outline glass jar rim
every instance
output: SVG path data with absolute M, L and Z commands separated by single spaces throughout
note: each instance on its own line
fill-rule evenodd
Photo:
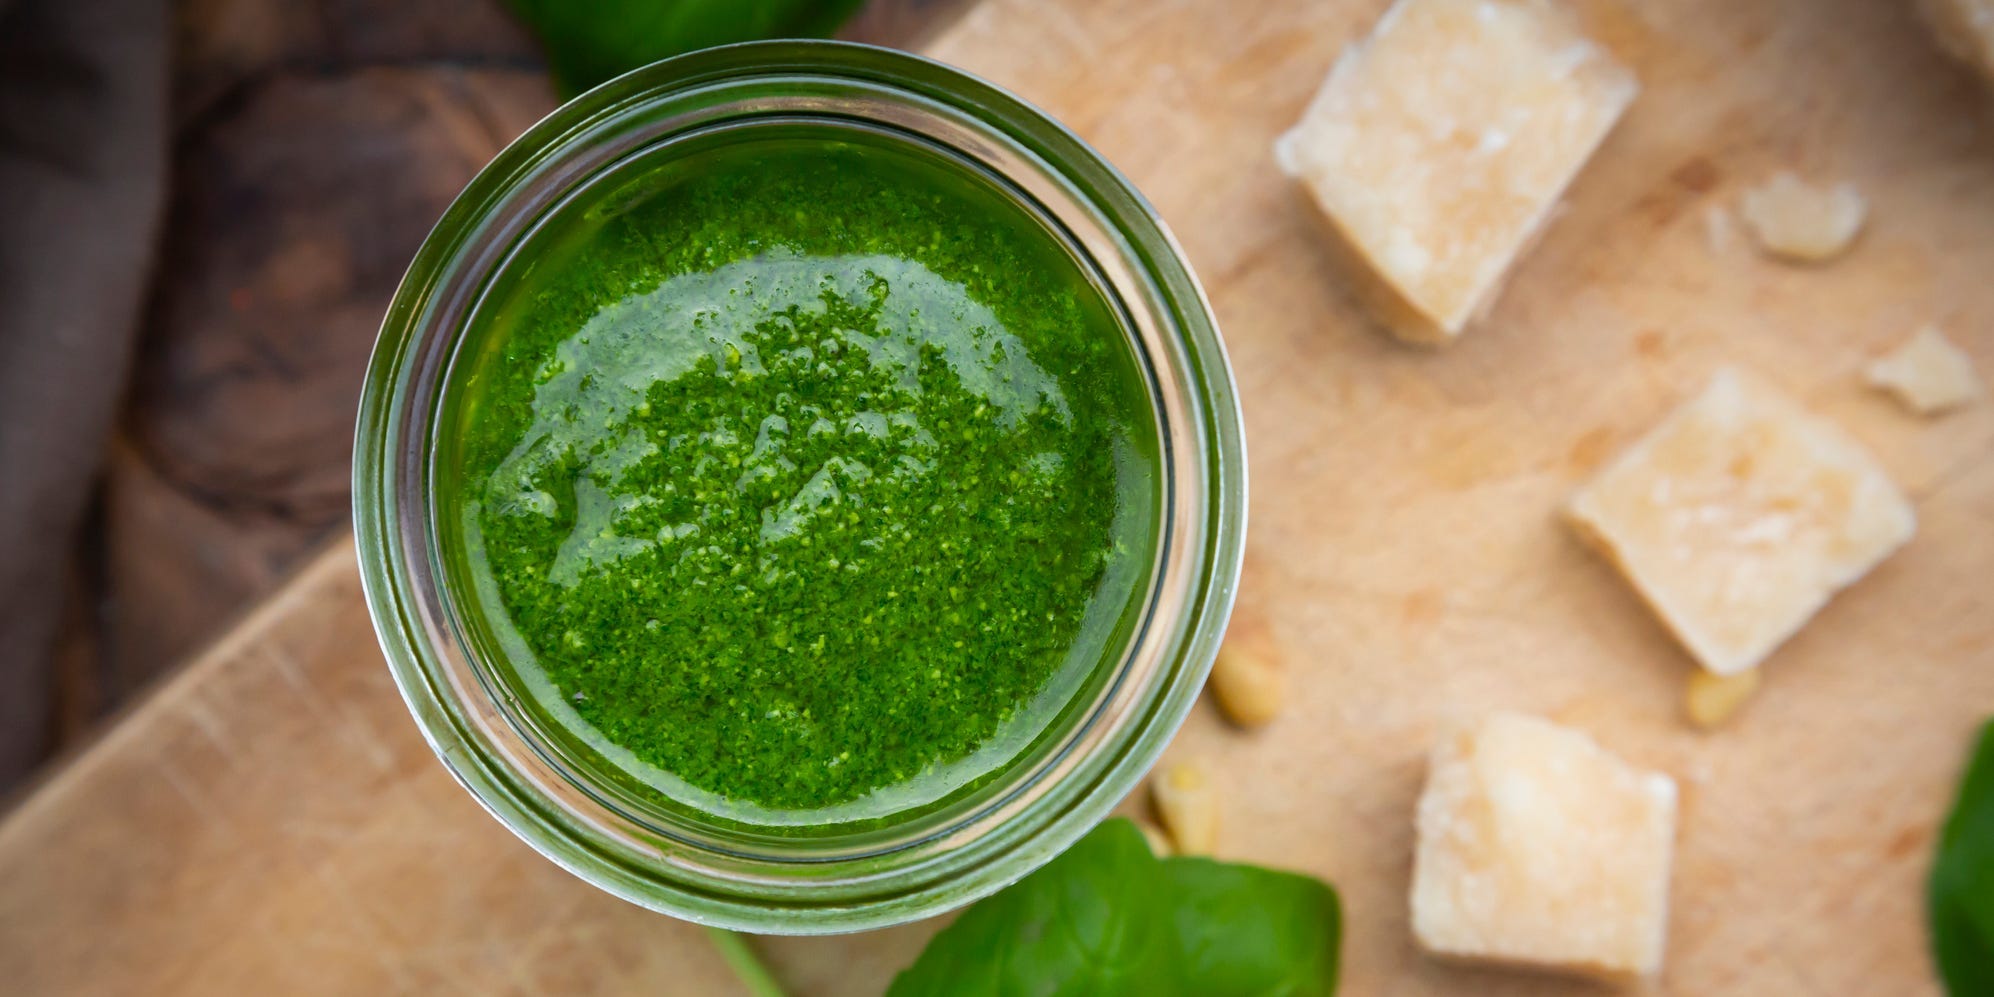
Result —
M 635 903 L 699 922 L 766 933 L 820 933 L 878 927 L 936 914 L 990 893 L 1050 859 L 1100 819 L 1141 778 L 1181 723 L 1203 683 L 1232 603 L 1243 548 L 1246 476 L 1240 414 L 1227 360 L 1207 303 L 1172 235 L 1126 179 L 1053 119 L 996 86 L 922 57 L 842 42 L 762 42 L 704 50 L 639 69 L 567 103 L 518 138 L 470 182 L 422 245 L 388 311 L 364 385 L 355 449 L 354 514 L 368 604 L 395 680 L 432 749 L 485 808 L 536 850 L 589 882 Z M 539 750 L 510 720 L 503 698 L 485 682 L 454 618 L 438 556 L 428 493 L 430 444 L 447 375 L 469 313 L 510 252 L 564 195 L 633 156 L 716 124 L 801 115 L 878 125 L 939 143 L 1022 188 L 1076 235 L 1129 316 L 1154 382 L 1166 496 L 1156 578 L 1138 636 L 1080 734 L 1029 786 L 952 825 L 882 852 L 802 856 L 666 836 L 631 821 Z

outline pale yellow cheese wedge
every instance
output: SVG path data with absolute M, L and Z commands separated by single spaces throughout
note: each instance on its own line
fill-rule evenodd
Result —
M 1990 79 L 1994 79 L 1994 0 L 1921 0 L 1920 6 L 1936 38 L 1946 50 Z
M 1921 329 L 1896 349 L 1865 367 L 1865 376 L 1872 385 L 1891 394 L 1910 411 L 1923 415 L 1937 415 L 1964 405 L 1980 397 L 1985 391 L 1969 356 L 1934 327 L 1927 326 Z
M 1754 667 L 1817 612 L 1835 592 L 1855 581 L 1912 536 L 1916 524 L 1912 507 L 1880 466 L 1846 434 L 1765 384 L 1728 369 L 1719 372 L 1704 390 L 1602 470 L 1571 499 L 1567 514 L 1580 533 L 1607 555 L 1702 665 L 1721 676 Z
M 1276 142 L 1275 159 L 1286 172 L 1302 180 L 1373 286 L 1366 287 L 1395 333 L 1417 342 L 1451 341 L 1494 298 L 1507 271 L 1639 89 L 1632 75 L 1583 35 L 1564 12 L 1545 0 L 1399 0 L 1379 21 L 1369 38 L 1344 52 L 1299 123 Z
M 1442 738 L 1432 751 L 1427 781 L 1417 809 L 1417 839 L 1411 900 L 1413 931 L 1424 949 L 1445 956 L 1615 977 L 1654 974 L 1663 962 L 1677 802 L 1676 784 L 1667 776 L 1638 769 L 1611 755 L 1586 735 L 1533 717 L 1501 712 Z

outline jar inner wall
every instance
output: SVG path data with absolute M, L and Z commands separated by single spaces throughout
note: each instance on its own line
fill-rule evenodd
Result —
M 1027 194 L 954 150 L 888 126 L 790 115 L 698 129 L 634 151 L 576 184 L 516 242 L 462 325 L 430 448 L 431 515 L 450 614 L 481 682 L 540 760 L 635 825 L 679 841 L 819 843 L 861 852 L 877 830 L 952 826 L 1047 770 L 1108 692 L 1149 608 L 1161 560 L 1167 490 L 1154 370 L 1092 257 Z

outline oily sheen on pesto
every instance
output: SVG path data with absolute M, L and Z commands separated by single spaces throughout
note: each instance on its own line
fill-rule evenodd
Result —
M 1115 651 L 1115 624 L 1142 594 L 1158 512 L 1155 431 L 1140 370 L 1110 308 L 1066 249 L 1036 218 L 976 176 L 881 146 L 800 138 L 734 143 L 677 159 L 554 222 L 544 251 L 480 310 L 479 347 L 453 392 L 459 438 L 444 494 L 462 528 L 454 565 L 530 661 L 515 664 L 560 700 L 561 714 L 634 759 L 709 797 L 765 811 L 821 811 L 919 780 L 1030 735 L 1031 721 Z

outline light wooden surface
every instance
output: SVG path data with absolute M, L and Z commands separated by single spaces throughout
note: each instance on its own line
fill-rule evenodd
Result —
M 1677 774 L 1686 792 L 1664 993 L 1935 993 L 1924 950 L 1919 884 L 1969 730 L 1994 704 L 1994 405 L 1920 422 L 1860 386 L 1858 368 L 1921 321 L 1938 319 L 1994 374 L 1994 130 L 1972 83 L 1936 57 L 1902 5 L 1874 0 L 1582 2 L 1595 32 L 1637 69 L 1646 91 L 1571 193 L 1566 211 L 1519 270 L 1488 324 L 1442 354 L 1394 346 L 1348 305 L 1310 209 L 1267 156 L 1341 47 L 1366 27 L 1383 3 L 985 0 L 932 51 L 1011 86 L 1059 115 L 1135 178 L 1173 225 L 1211 292 L 1241 384 L 1253 461 L 1249 570 L 1241 610 L 1265 617 L 1298 673 L 1291 711 L 1266 730 L 1239 736 L 1201 706 L 1172 749 L 1232 772 L 1222 854 L 1327 876 L 1347 901 L 1346 993 L 1587 993 L 1534 976 L 1442 967 L 1416 955 L 1406 928 L 1410 814 L 1429 737 L 1446 721 L 1494 707 L 1522 708 L 1585 728 L 1625 757 Z M 723 969 L 694 930 L 598 895 L 534 856 L 482 813 L 428 754 L 394 693 L 361 607 L 350 546 L 340 545 L 0 822 L 0 957 L 10 993 L 728 992 Z M 1625 587 L 1554 520 L 1555 506 L 1583 476 L 1726 362 L 1753 368 L 1843 424 L 1875 451 L 1918 503 L 1920 535 L 1774 656 L 1760 698 L 1721 732 L 1692 733 L 1677 714 L 1687 661 Z M 1788 166 L 1860 184 L 1875 206 L 1871 226 L 1849 258 L 1815 271 L 1761 262 L 1741 240 L 1712 251 L 1702 215 L 1768 171 Z M 770 940 L 762 948 L 798 994 L 873 994 L 933 928 L 918 926 L 844 939 Z

